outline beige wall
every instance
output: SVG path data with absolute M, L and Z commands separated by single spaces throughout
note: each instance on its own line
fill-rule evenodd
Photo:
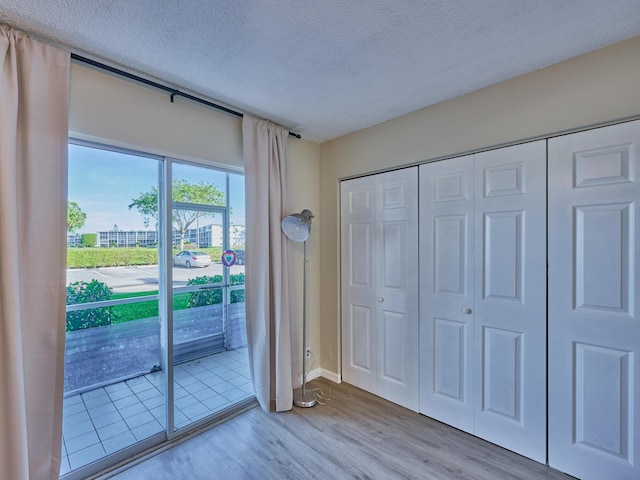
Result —
M 241 119 L 178 97 L 171 104 L 168 94 L 80 64 L 72 64 L 69 129 L 71 136 L 207 164 L 238 170 L 243 169 Z M 313 221 L 312 235 L 308 243 L 310 292 L 319 292 L 320 260 L 318 249 L 319 238 L 314 234 L 320 230 L 321 221 L 319 197 L 319 144 L 297 139 L 290 136 L 288 155 L 288 180 L 293 213 L 308 207 L 316 216 Z M 319 296 L 309 294 L 309 345 L 314 353 L 320 350 Z M 293 257 L 297 291 L 299 319 L 302 314 L 302 281 L 303 261 L 301 245 L 294 245 Z
M 179 97 L 172 104 L 167 93 L 79 64 L 72 64 L 71 77 L 69 131 L 71 136 L 118 145 L 186 160 L 192 160 L 238 168 L 242 168 L 242 150 L 241 119 Z
M 320 337 L 323 369 L 333 372 L 340 372 L 339 241 L 339 180 L 343 178 L 488 148 L 614 121 L 640 115 L 640 36 L 632 39 L 517 78 L 386 122 L 320 145 L 320 207 L 323 217 L 320 244 L 321 269 L 320 278 Z
M 308 296 L 307 300 L 308 330 L 308 344 L 315 358 L 315 362 L 308 362 L 307 369 L 315 369 L 320 367 L 320 282 L 321 258 L 319 249 L 320 239 L 319 235 L 323 227 L 323 215 L 320 210 L 319 179 L 320 168 L 319 163 L 320 151 L 318 143 L 289 139 L 288 166 L 287 171 L 292 213 L 301 212 L 304 208 L 311 210 L 315 216 L 312 220 L 311 234 L 307 242 L 308 270 Z M 298 316 L 298 321 L 301 322 L 303 309 L 302 293 L 303 277 L 303 244 L 292 244 Z M 302 334 L 300 329 L 300 340 Z

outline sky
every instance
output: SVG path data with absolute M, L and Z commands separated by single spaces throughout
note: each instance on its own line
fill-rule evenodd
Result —
M 153 221 L 148 228 L 144 226 L 142 215 L 134 208 L 130 210 L 128 206 L 142 193 L 150 191 L 153 186 L 158 187 L 158 173 L 161 168 L 161 162 L 155 159 L 72 144 L 69 144 L 68 199 L 77 203 L 81 210 L 87 214 L 85 225 L 76 233 L 95 233 L 99 231 L 112 230 L 116 224 L 119 230 L 146 230 L 155 228 Z M 225 185 L 225 173 L 213 169 L 178 163 L 173 163 L 173 176 L 193 183 L 213 183 L 219 190 L 224 191 Z M 230 204 L 232 210 L 230 220 L 230 225 L 244 225 L 244 176 L 237 174 L 230 174 Z

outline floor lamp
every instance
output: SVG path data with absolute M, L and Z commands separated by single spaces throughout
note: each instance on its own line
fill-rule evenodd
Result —
M 306 242 L 309 236 L 312 220 L 314 216 L 310 210 L 304 209 L 301 213 L 289 215 L 282 220 L 281 227 L 283 232 L 288 238 L 294 242 L 303 242 L 304 260 L 303 289 L 303 331 L 302 368 L 303 372 L 302 387 L 293 391 L 293 404 L 299 407 L 312 407 L 318 403 L 314 392 L 306 390 L 306 379 L 307 373 L 306 369 L 307 329 L 307 261 Z

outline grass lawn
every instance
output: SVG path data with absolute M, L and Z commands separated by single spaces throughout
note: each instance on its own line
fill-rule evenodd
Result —
M 129 304 L 119 305 L 111 307 L 112 317 L 112 323 L 120 323 L 145 318 L 158 317 L 158 300 L 150 300 L 152 301 Z M 173 310 L 182 310 L 188 308 L 188 302 L 190 293 L 181 293 L 173 296 Z M 110 300 L 122 299 L 123 298 L 141 297 L 158 294 L 157 290 L 151 291 L 127 293 L 115 293 L 111 295 Z

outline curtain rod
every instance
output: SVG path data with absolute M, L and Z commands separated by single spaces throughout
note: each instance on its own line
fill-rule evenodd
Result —
M 167 86 L 116 68 L 90 59 L 73 53 L 71 53 L 71 59 L 84 63 L 135 81 L 155 88 L 169 93 L 172 104 L 175 96 L 180 96 L 193 101 L 241 118 L 245 115 L 242 113 L 195 96 Z M 294 137 L 300 139 L 302 135 L 289 131 L 289 135 Z

